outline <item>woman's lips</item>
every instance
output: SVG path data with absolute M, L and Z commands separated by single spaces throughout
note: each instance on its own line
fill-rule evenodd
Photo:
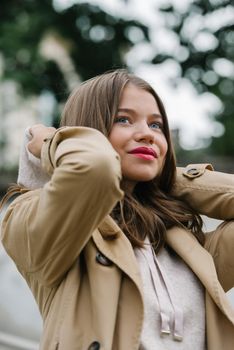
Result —
M 131 153 L 132 155 L 138 158 L 144 159 L 147 160 L 154 160 L 155 158 L 153 155 L 140 153 Z
M 139 147 L 134 149 L 129 152 L 127 152 L 139 158 L 141 158 L 147 160 L 152 160 L 158 157 L 156 151 L 155 153 L 154 149 L 147 147 Z

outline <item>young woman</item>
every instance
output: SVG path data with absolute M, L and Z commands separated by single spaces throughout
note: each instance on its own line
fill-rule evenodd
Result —
M 118 70 L 94 78 L 84 83 L 70 96 L 65 107 L 61 123 L 62 127 L 56 130 L 40 125 L 31 127 L 32 140 L 28 145 L 29 152 L 41 159 L 42 168 L 52 177 L 43 187 L 33 191 L 22 189 L 23 193 L 9 205 L 2 223 L 2 238 L 3 244 L 31 289 L 36 300 L 44 322 L 44 327 L 40 350 L 151 350 L 155 349 L 232 350 L 234 341 L 234 313 L 224 293 L 234 286 L 234 223 L 234 176 L 215 172 L 210 165 L 198 165 L 176 170 L 166 114 L 162 102 L 150 85 L 141 79 L 122 70 Z M 198 212 L 225 221 L 215 232 L 204 235 L 201 228 L 202 223 Z

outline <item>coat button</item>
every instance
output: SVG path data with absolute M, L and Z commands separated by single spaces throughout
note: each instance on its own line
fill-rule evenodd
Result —
M 100 348 L 100 343 L 96 341 L 95 341 L 91 343 L 88 349 L 89 350 L 99 350 Z
M 96 261 L 102 265 L 106 266 L 110 266 L 113 265 L 112 261 L 110 260 L 101 253 L 99 251 L 96 255 Z
M 200 171 L 196 168 L 191 168 L 187 170 L 187 174 L 190 175 L 195 176 L 200 174 Z

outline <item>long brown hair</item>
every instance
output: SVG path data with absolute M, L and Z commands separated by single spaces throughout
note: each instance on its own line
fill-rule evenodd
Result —
M 118 223 L 134 247 L 141 247 L 147 234 L 157 252 L 165 243 L 165 234 L 167 229 L 175 225 L 179 225 L 190 229 L 202 245 L 204 242 L 204 236 L 202 232 L 202 221 L 199 215 L 185 203 L 171 196 L 171 192 L 176 176 L 176 162 L 169 129 L 168 120 L 164 106 L 161 100 L 153 88 L 144 80 L 124 70 L 116 70 L 95 77 L 81 84 L 70 96 L 66 104 L 62 115 L 61 126 L 84 126 L 97 129 L 108 137 L 113 125 L 123 90 L 126 84 L 130 83 L 152 94 L 156 101 L 163 119 L 164 131 L 168 146 L 166 157 L 163 169 L 160 176 L 148 182 L 140 182 L 136 185 L 132 194 L 126 194 L 121 202 L 116 205 L 111 215 Z

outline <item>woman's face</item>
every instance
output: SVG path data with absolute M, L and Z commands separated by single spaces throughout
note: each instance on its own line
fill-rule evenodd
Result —
M 150 181 L 160 174 L 162 170 L 168 146 L 163 130 L 163 119 L 161 115 L 156 101 L 153 95 L 146 91 L 130 83 L 126 85 L 123 91 L 115 121 L 109 136 L 109 140 L 114 148 L 120 154 L 124 188 L 133 189 L 137 182 Z

